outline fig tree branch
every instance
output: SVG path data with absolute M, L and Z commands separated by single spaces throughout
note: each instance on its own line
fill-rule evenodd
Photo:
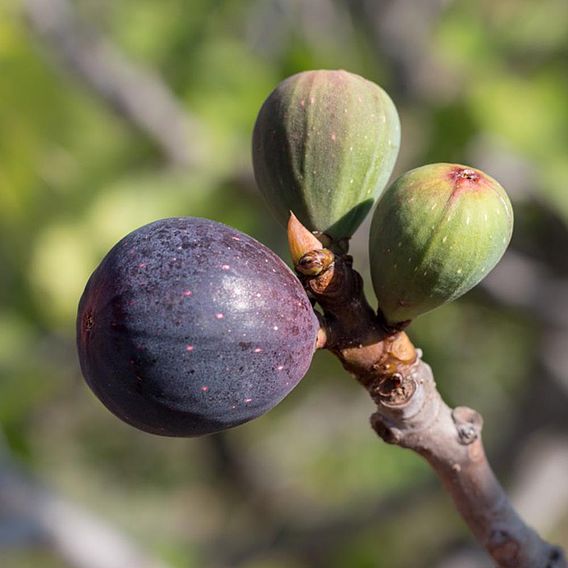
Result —
M 397 408 L 381 403 L 372 418 L 372 427 L 387 442 L 411 449 L 425 458 L 435 471 L 477 540 L 487 551 L 499 567 L 553 567 L 566 565 L 561 551 L 542 540 L 535 531 L 526 525 L 515 511 L 488 464 L 481 439 L 482 418 L 476 411 L 465 407 L 458 407 L 452 410 L 444 403 L 436 389 L 430 368 L 419 360 L 412 373 L 416 388 L 411 400 Z
M 432 373 L 403 331 L 386 327 L 382 318 L 374 313 L 364 295 L 361 276 L 352 268 L 352 258 L 338 251 L 334 253 L 320 245 L 309 251 L 309 245 L 302 251 L 299 242 L 309 243 L 305 229 L 292 215 L 288 232 L 295 268 L 308 293 L 324 312 L 319 317 L 325 332 L 320 335 L 319 347 L 328 349 L 338 357 L 343 365 L 367 390 L 378 407 L 371 419 L 372 427 L 385 442 L 412 450 L 427 460 L 452 498 L 457 509 L 477 540 L 485 549 L 499 568 L 564 568 L 568 566 L 562 550 L 546 542 L 519 517 L 495 476 L 486 458 L 481 438 L 482 418 L 476 411 L 465 407 L 449 408 L 437 390 Z

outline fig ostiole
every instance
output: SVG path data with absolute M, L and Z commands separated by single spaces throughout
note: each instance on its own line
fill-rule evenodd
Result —
M 462 165 L 441 163 L 423 166 L 403 174 L 385 191 L 374 212 L 369 243 L 372 281 L 382 314 L 388 325 L 399 325 L 462 295 L 482 280 L 495 266 L 505 251 L 511 238 L 513 226 L 513 214 L 511 204 L 505 191 L 498 182 L 480 170 Z
M 90 278 L 80 302 L 77 323 L 77 339 L 80 364 L 86 381 L 98 398 L 118 417 L 143 431 L 170 436 L 195 436 L 214 432 L 242 424 L 268 411 L 293 389 L 307 371 L 315 350 L 318 322 L 302 285 L 281 259 L 265 246 L 237 230 L 206 219 L 183 217 L 156 221 L 129 234 L 110 251 Z
M 400 144 L 400 124 L 396 108 L 386 92 L 377 85 L 357 75 L 344 71 L 317 70 L 300 73 L 290 77 L 278 85 L 262 106 L 255 125 L 253 137 L 253 162 L 256 181 L 270 209 L 278 220 L 286 227 L 291 210 L 308 230 L 324 233 L 338 241 L 351 237 L 371 208 L 376 198 L 385 187 L 394 167 Z

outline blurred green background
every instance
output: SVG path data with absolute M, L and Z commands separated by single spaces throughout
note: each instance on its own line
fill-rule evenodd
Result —
M 568 546 L 568 13 L 565 0 L 415 0 L 1 0 L 0 5 L 0 567 L 83 568 L 208 567 L 281 568 L 471 568 L 489 566 L 426 465 L 414 455 L 381 443 L 367 425 L 373 407 L 367 396 L 327 353 L 318 353 L 308 376 L 283 403 L 263 418 L 221 435 L 191 440 L 163 439 L 140 433 L 112 417 L 82 383 L 74 348 L 74 320 L 77 303 L 87 278 L 111 245 L 134 228 L 157 218 L 175 215 L 206 216 L 251 234 L 287 258 L 284 232 L 266 213 L 251 171 L 250 139 L 256 113 L 271 89 L 285 76 L 310 68 L 345 68 L 378 82 L 391 94 L 402 116 L 402 148 L 395 173 L 433 161 L 455 161 L 478 167 L 500 180 L 513 199 L 517 223 L 511 249 L 486 281 L 462 299 L 419 319 L 409 332 L 433 367 L 440 389 L 450 404 L 468 404 L 485 415 L 485 441 L 492 462 L 523 515 L 548 538 Z M 351 244 L 357 268 L 367 275 L 366 223 Z

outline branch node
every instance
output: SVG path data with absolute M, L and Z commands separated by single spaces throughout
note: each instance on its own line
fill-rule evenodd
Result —
M 320 326 L 320 328 L 318 331 L 316 339 L 316 349 L 324 349 L 328 341 L 328 337 L 326 328 L 324 326 Z
M 335 258 L 334 254 L 330 250 L 321 248 L 323 249 L 309 251 L 300 258 L 295 267 L 296 271 L 306 276 L 316 277 L 322 274 L 329 269 L 333 265 Z
M 463 445 L 469 445 L 478 439 L 481 433 L 483 421 L 481 415 L 473 409 L 466 407 L 455 407 L 452 412 L 452 418 L 457 430 L 459 443 Z
M 387 375 L 383 376 L 376 386 L 372 388 L 371 395 L 375 401 L 379 402 L 388 407 L 399 407 L 405 405 L 412 397 L 416 389 L 416 383 L 412 374 L 406 375 L 396 372 L 391 375 Z
M 386 443 L 394 445 L 399 445 L 402 440 L 402 434 L 401 430 L 388 424 L 385 418 L 381 413 L 377 412 L 371 416 L 371 426 L 380 438 Z
M 565 566 L 566 560 L 563 551 L 558 547 L 552 547 L 549 556 L 548 562 L 545 568 L 561 568 Z
M 488 549 L 493 558 L 498 562 L 500 566 L 513 568 L 519 565 L 518 558 L 520 550 L 520 546 L 517 540 L 513 538 L 511 534 L 506 530 L 501 528 L 493 531 L 490 536 L 488 544 Z

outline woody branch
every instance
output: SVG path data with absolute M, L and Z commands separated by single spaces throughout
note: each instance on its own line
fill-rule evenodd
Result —
M 288 231 L 291 252 L 296 270 L 308 293 L 323 311 L 319 315 L 322 329 L 318 338 L 318 347 L 328 349 L 337 356 L 343 365 L 367 390 L 378 407 L 371 418 L 372 427 L 385 442 L 415 451 L 428 461 L 452 498 L 459 512 L 477 540 L 486 550 L 499 568 L 564 568 L 568 566 L 562 550 L 546 542 L 531 528 L 517 514 L 487 461 L 481 437 L 482 418 L 476 411 L 466 407 L 449 408 L 437 390 L 431 368 L 421 360 L 421 354 L 401 329 L 388 328 L 380 315 L 375 314 L 364 296 L 361 276 L 352 268 L 352 259 L 338 248 L 334 252 L 327 248 L 292 216 Z

